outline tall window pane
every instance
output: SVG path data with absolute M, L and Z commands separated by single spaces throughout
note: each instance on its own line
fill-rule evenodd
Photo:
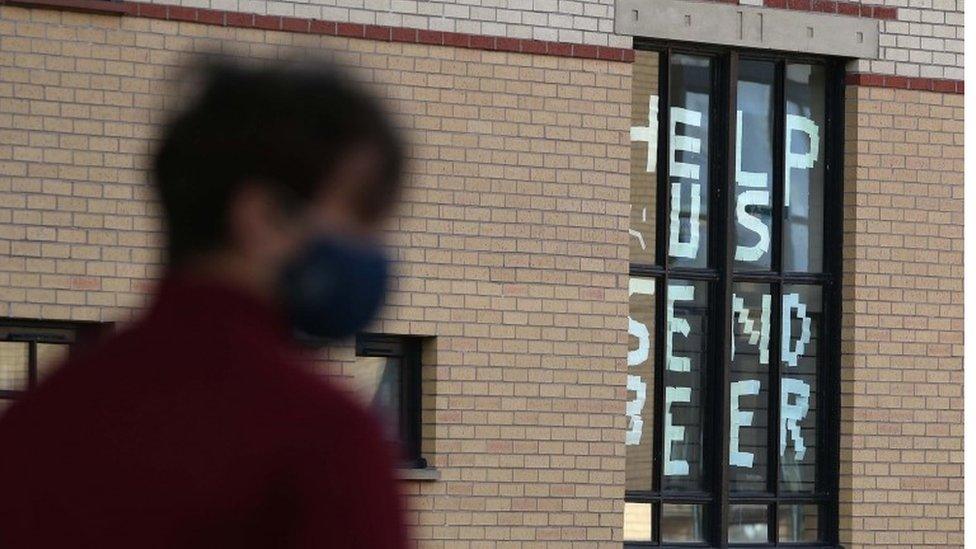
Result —
M 784 208 L 783 269 L 788 272 L 820 272 L 823 267 L 823 244 L 825 124 L 826 92 L 825 86 L 826 78 L 824 67 L 818 65 L 788 64 L 786 68 L 785 83 L 786 114 L 785 127 Z
M 633 86 L 630 135 L 631 143 L 631 170 L 630 257 L 632 263 L 649 264 L 656 263 L 657 205 L 658 140 L 660 114 L 659 79 L 660 54 L 653 52 L 636 51 L 633 69 Z
M 771 266 L 773 154 L 774 132 L 774 98 L 775 64 L 771 62 L 743 60 L 740 64 L 737 88 L 737 106 L 735 162 L 735 240 L 734 265 L 736 270 L 769 270 Z
M 671 59 L 670 82 L 668 151 L 670 196 L 668 247 L 669 265 L 681 267 L 707 267 L 708 236 L 707 225 L 710 168 L 709 163 L 709 149 L 710 105 L 712 90 L 713 62 L 710 58 L 676 54 Z
M 765 492 L 767 488 L 768 438 L 770 369 L 770 332 L 772 320 L 772 292 L 769 284 L 739 283 L 733 285 L 732 311 L 733 333 L 730 396 L 730 411 L 729 458 L 732 492 Z
M 628 366 L 626 411 L 628 422 L 626 437 L 626 486 L 628 490 L 651 491 L 653 470 L 654 396 L 655 302 L 655 280 L 635 277 L 630 279 L 629 287 L 630 299 L 630 314 L 628 319 L 629 345 L 627 359 Z
M 702 427 L 703 377 L 706 365 L 708 313 L 708 285 L 704 282 L 671 280 L 667 287 L 666 316 L 664 390 L 663 484 L 665 490 L 702 490 Z
M 780 423 L 780 490 L 794 492 L 811 492 L 815 490 L 817 451 L 816 427 L 818 410 L 818 395 L 817 376 L 822 319 L 822 292 L 820 287 L 805 285 L 785 285 L 782 297 Z
M 0 341 L 0 390 L 15 391 L 23 391 L 28 388 L 29 370 L 29 343 L 14 341 Z

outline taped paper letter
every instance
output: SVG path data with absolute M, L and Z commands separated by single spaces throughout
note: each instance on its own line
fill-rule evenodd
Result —
M 636 392 L 635 399 L 627 402 L 626 407 L 626 413 L 629 419 L 629 426 L 626 435 L 625 445 L 639 445 L 641 439 L 643 427 L 642 412 L 646 399 L 647 386 L 638 375 L 627 375 L 627 389 Z
M 749 336 L 749 344 L 754 345 L 759 344 L 759 363 L 764 364 L 769 364 L 769 351 L 771 298 L 770 294 L 763 294 L 762 299 L 759 330 L 755 329 L 755 322 L 749 317 L 750 313 L 749 309 L 745 307 L 743 298 L 733 294 L 732 302 L 733 316 L 733 330 L 736 317 L 742 326 L 743 333 Z M 733 336 L 731 353 L 733 360 L 735 357 L 735 339 Z
M 649 330 L 645 324 L 628 317 L 629 329 L 629 334 L 637 338 L 638 342 L 638 347 L 634 350 L 628 351 L 628 366 L 635 366 L 640 364 L 647 360 L 649 355 Z M 629 295 L 637 294 L 654 295 L 654 279 L 631 278 L 629 282 Z
M 666 347 L 666 366 L 669 370 L 681 372 L 690 372 L 691 361 L 690 357 L 677 357 L 673 355 L 673 334 L 679 333 L 686 337 L 690 334 L 690 325 L 686 319 L 674 317 L 674 305 L 676 301 L 692 301 L 694 297 L 694 286 L 669 286 L 666 313 L 667 333 L 665 341 Z
M 759 241 L 753 246 L 736 245 L 735 260 L 753 262 L 758 260 L 769 250 L 770 240 L 770 234 L 769 227 L 759 218 L 747 212 L 746 207 L 750 205 L 768 206 L 769 200 L 769 192 L 765 190 L 748 190 L 739 194 L 736 207 L 736 220 L 739 225 L 759 235 Z
M 635 126 L 630 128 L 630 137 L 631 141 L 647 143 L 646 172 L 656 172 L 657 151 L 658 141 L 658 109 L 659 97 L 653 94 L 649 96 L 649 110 L 648 125 L 644 127 Z
M 691 389 L 687 387 L 666 387 L 665 408 L 664 457 L 664 474 L 670 476 L 683 476 L 689 474 L 689 466 L 686 460 L 671 460 L 672 446 L 674 442 L 683 442 L 685 429 L 683 426 L 677 426 L 673 424 L 673 418 L 671 410 L 672 403 L 677 402 L 689 403 L 691 398 Z
M 681 183 L 674 182 L 671 187 L 671 200 L 669 254 L 673 257 L 696 258 L 698 253 L 699 241 L 699 220 L 701 204 L 701 185 L 697 183 L 690 183 L 689 233 L 689 242 L 680 242 Z M 701 113 L 678 107 L 671 107 L 669 164 L 671 177 L 699 181 L 700 165 L 677 161 L 677 151 L 699 153 L 701 148 L 701 139 L 693 137 L 676 135 L 677 123 L 698 127 L 701 126 Z
M 798 365 L 798 360 L 804 353 L 806 344 L 810 342 L 811 336 L 811 320 L 806 314 L 806 305 L 800 302 L 800 297 L 798 293 L 783 294 L 782 308 L 781 339 L 781 352 L 783 361 L 794 367 Z M 792 327 L 793 310 L 796 310 L 798 318 L 801 319 L 801 333 L 795 349 L 791 349 Z
M 787 430 L 793 442 L 793 447 L 796 457 L 796 462 L 804 459 L 806 447 L 803 440 L 799 423 L 805 418 L 809 410 L 810 386 L 798 379 L 788 378 L 782 378 L 781 385 L 781 407 L 780 438 L 780 456 L 784 456 L 787 444 Z M 789 403 L 791 394 L 796 397 L 794 405 Z
M 758 395 L 760 391 L 760 380 L 744 380 L 731 383 L 730 399 L 730 437 L 729 464 L 735 466 L 749 468 L 753 467 L 754 455 L 749 452 L 740 452 L 739 447 L 739 431 L 742 426 L 751 426 L 754 413 L 750 411 L 739 411 L 739 397 L 743 395 Z
M 786 142 L 785 146 L 786 156 L 786 163 L 784 185 L 784 206 L 790 206 L 791 182 L 791 173 L 793 169 L 812 169 L 819 155 L 819 128 L 813 120 L 799 115 L 786 114 Z M 808 152 L 803 153 L 793 153 L 793 136 L 795 131 L 800 131 L 807 134 L 810 143 Z

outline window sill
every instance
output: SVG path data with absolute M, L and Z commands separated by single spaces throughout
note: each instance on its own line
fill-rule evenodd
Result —
M 123 2 L 110 0 L 0 0 L 0 4 L 4 4 L 22 7 L 35 8 L 43 8 L 88 13 L 96 13 L 112 15 L 121 15 L 127 12 L 126 6 Z
M 435 468 L 430 467 L 426 468 L 398 468 L 396 472 L 399 480 L 414 481 L 431 482 L 440 480 L 441 476 L 440 471 Z

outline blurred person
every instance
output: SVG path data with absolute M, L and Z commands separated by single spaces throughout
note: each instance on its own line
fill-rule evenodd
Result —
M 147 313 L 127 329 L 69 360 L 55 375 L 15 405 L 0 419 L 0 547 L 118 548 L 403 548 L 407 543 L 402 506 L 393 471 L 394 456 L 372 415 L 303 365 L 296 332 L 327 341 L 348 337 L 365 327 L 382 303 L 389 268 L 381 247 L 382 224 L 395 206 L 402 175 L 403 145 L 379 102 L 326 62 L 291 62 L 274 65 L 246 65 L 211 56 L 194 63 L 202 89 L 168 122 L 153 158 L 152 177 L 161 202 L 167 238 L 164 277 Z

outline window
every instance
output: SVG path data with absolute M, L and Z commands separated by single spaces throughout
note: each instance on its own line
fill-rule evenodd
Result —
M 839 354 L 843 65 L 839 60 L 639 41 L 634 63 L 631 140 L 630 295 L 627 395 L 625 545 L 637 547 L 691 544 L 703 546 L 836 546 L 839 425 Z
M 365 334 L 356 337 L 356 362 L 352 370 L 352 381 L 355 389 L 376 412 L 387 429 L 387 435 L 393 440 L 399 442 L 407 461 L 406 466 L 412 468 L 424 468 L 427 464 L 421 453 L 421 339 L 415 337 Z
M 33 388 L 51 374 L 67 356 L 74 345 L 85 342 L 96 335 L 107 325 L 87 322 L 46 321 L 19 319 L 0 319 L 0 412 L 14 400 Z

